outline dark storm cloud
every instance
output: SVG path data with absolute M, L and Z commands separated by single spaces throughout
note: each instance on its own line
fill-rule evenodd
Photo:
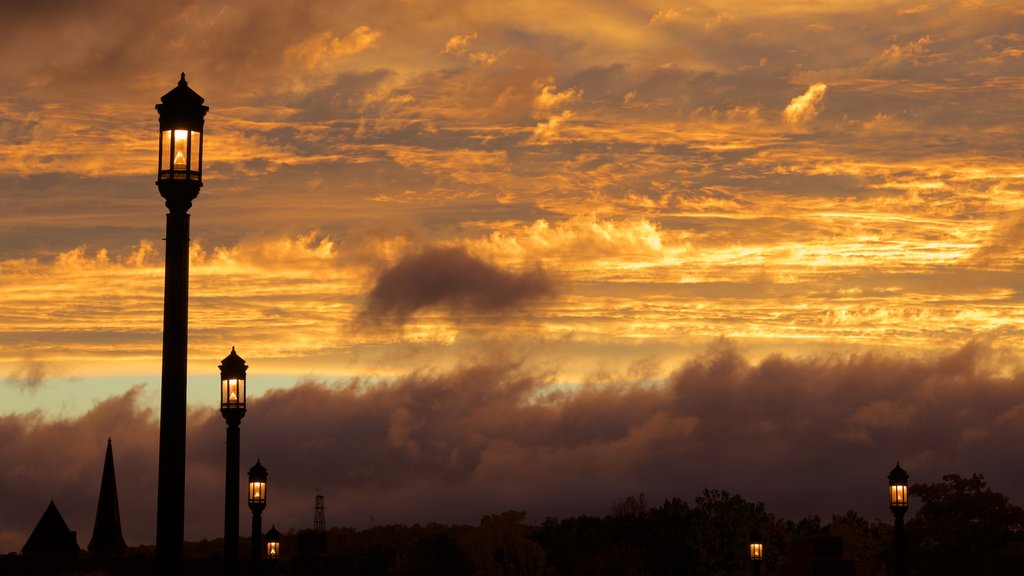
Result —
M 430 248 L 420 253 L 408 256 L 380 274 L 368 297 L 362 320 L 391 321 L 402 325 L 413 313 L 425 308 L 443 307 L 448 309 L 487 313 L 516 309 L 531 301 L 554 293 L 553 281 L 540 267 L 520 273 L 509 272 L 469 255 L 463 247 L 450 248 Z
M 270 472 L 269 504 L 264 518 L 280 527 L 307 528 L 315 490 L 327 496 L 330 524 L 366 526 L 371 516 L 378 522 L 475 522 L 481 515 L 510 508 L 525 509 L 536 522 L 547 515 L 603 514 L 613 500 L 644 490 L 653 499 L 675 496 L 691 499 L 705 486 L 724 488 L 764 502 L 774 512 L 794 517 L 856 509 L 869 517 L 886 515 L 885 474 L 899 459 L 916 482 L 937 481 L 943 473 L 983 472 L 995 488 L 1019 501 L 1024 469 L 1005 449 L 1024 442 L 1024 381 L 988 369 L 993 352 L 977 342 L 932 360 L 870 354 L 800 358 L 778 355 L 753 363 L 726 341 L 685 363 L 661 385 L 555 385 L 553 375 L 524 367 L 522 363 L 494 360 L 445 371 L 419 371 L 391 381 L 352 380 L 331 385 L 310 381 L 252 398 L 242 428 L 242 469 L 260 459 Z M 76 420 L 43 421 L 32 414 L 0 417 L 0 431 L 7 440 L 0 448 L 0 488 L 11 523 L 2 543 L 4 551 L 18 549 L 52 496 L 83 544 L 90 536 L 105 439 L 113 436 L 125 535 L 131 544 L 152 542 L 157 426 L 138 389 L 109 399 Z M 187 529 L 189 538 L 216 537 L 221 528 L 224 423 L 212 409 L 190 415 Z

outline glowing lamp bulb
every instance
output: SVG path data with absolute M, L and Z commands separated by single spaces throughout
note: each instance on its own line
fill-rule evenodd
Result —
M 188 136 L 188 130 L 174 130 L 174 146 L 175 150 L 174 165 L 174 170 L 184 170 L 186 167 L 186 156 Z

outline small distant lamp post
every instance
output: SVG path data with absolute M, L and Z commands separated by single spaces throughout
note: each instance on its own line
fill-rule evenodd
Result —
M 221 373 L 221 412 L 227 424 L 224 535 L 224 551 L 226 574 L 230 576 L 238 573 L 239 511 L 240 448 L 240 423 L 246 412 L 246 371 L 248 367 L 232 346 L 231 354 L 224 358 L 219 368 Z
M 749 546 L 750 558 L 753 568 L 753 572 L 754 576 L 760 576 L 764 548 L 763 539 L 760 533 L 755 530 L 751 533 Z
M 254 562 L 258 561 L 262 555 L 262 528 L 261 515 L 266 505 L 267 471 L 259 461 L 248 471 L 248 484 L 249 488 L 248 497 L 248 505 L 252 513 L 251 557 Z
M 894 517 L 894 576 L 905 576 L 904 516 L 908 508 L 909 476 L 898 463 L 888 475 L 889 489 L 889 505 Z

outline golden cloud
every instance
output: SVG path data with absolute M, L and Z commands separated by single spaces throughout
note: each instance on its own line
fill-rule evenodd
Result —
M 828 88 L 826 84 L 820 82 L 812 85 L 802 94 L 793 98 L 783 111 L 783 115 L 788 123 L 803 123 L 814 119 L 819 113 L 819 106 L 823 100 Z
M 307 38 L 285 49 L 285 61 L 294 64 L 298 64 L 311 71 L 333 68 L 339 59 L 357 54 L 375 46 L 381 36 L 382 32 L 364 25 L 356 28 L 344 37 L 338 37 L 328 30 Z
M 568 110 L 564 110 L 560 114 L 549 117 L 547 121 L 538 123 L 527 143 L 531 144 L 546 145 L 559 137 L 563 125 L 574 116 L 572 111 Z
M 579 101 L 582 97 L 582 91 L 574 89 L 570 89 L 559 92 L 554 84 L 543 83 L 540 91 L 534 99 L 533 104 L 534 109 L 544 111 L 559 107 L 569 102 Z
M 468 48 L 469 43 L 477 38 L 477 34 L 475 32 L 469 35 L 455 35 L 450 38 L 443 49 L 443 53 L 450 54 L 463 54 Z

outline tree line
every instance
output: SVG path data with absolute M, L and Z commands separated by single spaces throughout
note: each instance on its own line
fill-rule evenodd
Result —
M 827 523 L 813 515 L 798 521 L 780 518 L 766 510 L 764 505 L 721 490 L 706 489 L 690 503 L 674 498 L 652 506 L 643 494 L 630 496 L 612 505 L 605 516 L 580 516 L 560 519 L 549 518 L 538 524 L 526 523 L 526 512 L 512 511 L 484 516 L 477 525 L 416 524 L 379 526 L 367 529 L 332 528 L 326 533 L 327 555 L 319 560 L 320 568 L 355 576 L 729 576 L 752 574 L 748 545 L 754 529 L 763 537 L 765 554 L 760 574 L 770 576 L 787 574 L 794 542 L 825 535 L 842 538 L 844 559 L 851 562 L 857 576 L 886 576 L 891 561 L 893 536 L 891 517 L 868 520 L 852 510 L 832 517 Z M 1024 567 L 1024 510 L 988 486 L 982 475 L 946 475 L 941 482 L 911 485 L 914 510 L 906 523 L 907 563 L 910 574 L 935 576 L 973 574 L 1020 574 Z M 295 556 L 298 535 L 293 531 L 283 536 L 281 574 L 303 561 Z M 213 551 L 214 547 L 195 544 L 191 551 Z

